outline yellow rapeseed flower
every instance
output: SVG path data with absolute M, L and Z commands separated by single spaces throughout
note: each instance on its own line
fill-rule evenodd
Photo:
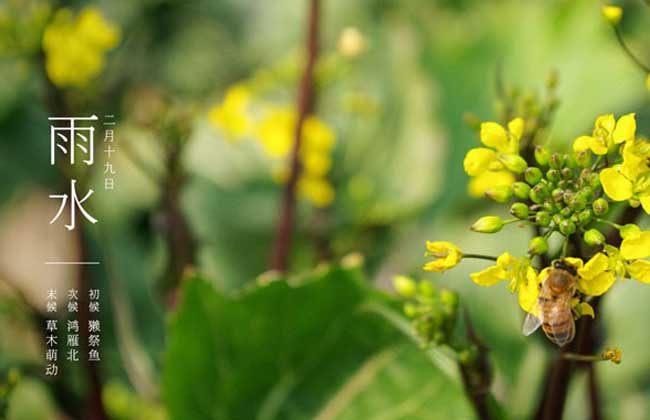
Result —
M 356 57 L 364 51 L 366 46 L 365 38 L 359 29 L 355 27 L 347 27 L 341 32 L 338 43 L 338 49 L 341 54 L 346 57 Z
M 427 240 L 426 244 L 427 250 L 426 256 L 434 257 L 434 260 L 427 262 L 423 268 L 426 271 L 443 272 L 456 266 L 462 258 L 462 251 L 453 243 L 442 241 L 431 242 Z
M 634 234 L 624 237 L 620 247 L 620 253 L 623 258 L 627 260 L 634 260 L 650 257 L 650 231 L 639 231 Z
M 502 170 L 498 171 L 487 171 L 471 178 L 468 184 L 468 192 L 471 197 L 482 197 L 490 188 L 505 186 L 511 186 L 516 180 L 515 176 L 510 172 L 506 170 Z
M 538 292 L 539 278 L 536 271 L 530 266 L 530 261 L 527 257 L 517 258 L 506 252 L 499 256 L 495 265 L 489 267 L 479 272 L 469 274 L 471 278 L 476 284 L 483 286 L 492 286 L 502 281 L 509 281 L 509 289 L 514 293 L 519 292 L 518 300 L 521 307 L 525 312 L 533 312 L 537 300 Z
M 279 158 L 286 157 L 290 152 L 293 141 L 293 130 L 295 130 L 296 119 L 294 111 L 287 107 L 270 107 L 264 111 L 264 115 L 257 127 L 257 137 L 267 155 L 272 158 Z
M 603 169 L 600 174 L 600 181 L 607 196 L 615 201 L 629 201 L 630 205 L 634 207 L 641 205 L 646 213 L 650 214 L 650 163 L 647 158 L 650 154 L 650 142 L 638 140 L 636 141 L 631 140 L 626 143 L 623 149 L 623 163 L 612 167 Z
M 601 8 L 601 13 L 604 19 L 609 23 L 614 26 L 618 25 L 621 19 L 623 14 L 623 10 L 621 7 L 608 5 L 603 5 Z
M 209 112 L 208 118 L 211 123 L 223 130 L 226 139 L 231 140 L 237 140 L 249 134 L 253 124 L 248 109 L 251 102 L 251 92 L 247 87 L 241 84 L 236 84 L 229 88 L 222 103 L 213 107 Z
M 75 18 L 71 9 L 65 8 L 58 10 L 52 20 L 46 27 L 43 34 L 42 44 L 45 55 L 45 66 L 48 77 L 54 84 L 60 87 L 84 87 L 101 72 L 105 65 L 105 54 L 119 43 L 120 33 L 118 28 L 106 20 L 100 12 L 94 7 L 84 7 Z
M 318 207 L 325 207 L 331 204 L 335 197 L 335 190 L 325 176 L 331 167 L 331 152 L 335 144 L 335 134 L 325 123 L 315 116 L 308 116 L 303 123 L 300 152 L 300 161 L 302 165 L 302 173 L 298 181 L 297 193 Z M 257 137 L 267 155 L 273 159 L 284 159 L 284 164 L 288 165 L 288 159 L 294 140 L 296 124 L 296 114 L 293 109 L 286 107 L 268 107 L 265 111 L 262 119 L 257 127 Z M 275 178 L 284 182 L 288 171 L 281 169 L 278 173 L 284 176 Z
M 305 198 L 317 207 L 327 207 L 334 201 L 335 195 L 335 191 L 330 182 L 326 178 L 320 177 L 301 176 L 298 181 L 297 190 L 299 195 Z
M 578 290 L 587 295 L 592 296 L 599 296 L 606 292 L 616 282 L 616 274 L 611 270 L 610 261 L 607 255 L 601 252 L 594 255 L 588 262 L 583 265 L 581 263 L 576 263 L 578 277 L 577 286 Z
M 617 145 L 634 139 L 636 130 L 635 114 L 631 113 L 621 117 L 616 121 L 613 114 L 603 115 L 598 117 L 595 122 L 594 129 L 591 136 L 581 136 L 576 139 L 573 144 L 573 150 L 576 152 L 590 150 L 597 155 L 605 155 L 613 150 Z
M 509 122 L 507 130 L 499 124 L 494 122 L 486 122 L 481 124 L 480 135 L 480 140 L 486 147 L 471 149 L 467 154 L 463 163 L 465 171 L 469 176 L 478 176 L 488 171 L 500 171 L 506 169 L 512 172 L 521 173 L 526 169 L 526 162 L 519 155 L 520 140 L 523 133 L 524 121 L 522 118 L 516 118 Z
M 627 265 L 627 271 L 630 277 L 643 283 L 650 284 L 650 261 L 646 260 L 637 260 L 632 262 Z

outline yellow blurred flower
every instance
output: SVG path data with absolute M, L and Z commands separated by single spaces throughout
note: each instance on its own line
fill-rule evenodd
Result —
M 509 289 L 514 293 L 519 292 L 518 300 L 521 308 L 527 312 L 533 312 L 537 299 L 540 279 L 535 270 L 530 266 L 530 261 L 527 257 L 517 258 L 506 252 L 499 256 L 495 265 L 487 268 L 479 272 L 470 274 L 471 279 L 477 284 L 483 286 L 491 286 L 502 281 L 509 281 Z
M 636 129 L 635 113 L 631 113 L 621 117 L 616 121 L 613 114 L 609 114 L 600 116 L 596 119 L 593 132 L 591 136 L 581 136 L 576 139 L 573 144 L 573 148 L 574 152 L 578 152 L 590 150 L 597 155 L 605 155 L 613 150 L 617 145 L 627 141 L 634 140 Z
M 335 190 L 326 178 L 319 177 L 301 176 L 298 181 L 297 190 L 299 195 L 304 197 L 317 207 L 327 207 L 334 201 L 335 195 Z
M 213 107 L 209 112 L 208 118 L 211 123 L 223 130 L 226 139 L 233 140 L 237 140 L 249 134 L 252 128 L 253 123 L 248 112 L 251 101 L 251 92 L 245 85 L 237 84 L 229 88 L 222 103 Z
M 355 57 L 361 54 L 365 50 L 366 44 L 364 36 L 358 28 L 354 27 L 346 27 L 341 33 L 338 43 L 338 49 L 341 55 L 348 57 Z
M 650 214 L 650 163 L 647 158 L 650 154 L 650 142 L 638 140 L 636 141 L 631 140 L 624 145 L 623 152 L 623 163 L 612 167 L 603 169 L 600 174 L 600 180 L 606 195 L 615 201 L 629 201 L 629 204 L 634 207 L 641 205 L 646 213 Z
M 601 13 L 604 19 L 609 23 L 614 26 L 618 25 L 621 19 L 623 14 L 623 10 L 621 7 L 608 5 L 603 5 L 601 8 Z
M 108 22 L 95 7 L 84 7 L 75 18 L 71 9 L 65 8 L 58 10 L 52 20 L 46 27 L 43 34 L 42 44 L 45 55 L 45 64 L 47 75 L 54 84 L 60 87 L 84 87 L 103 70 L 105 63 L 105 54 L 119 43 L 120 33 L 119 28 Z
M 286 157 L 290 152 L 293 141 L 293 130 L 295 130 L 295 114 L 292 109 L 285 107 L 269 107 L 264 111 L 264 116 L 257 126 L 257 137 L 264 150 L 269 157 L 276 158 Z
M 440 241 L 433 242 L 427 241 L 426 243 L 427 251 L 426 255 L 436 258 L 434 260 L 426 263 L 423 268 L 426 271 L 443 272 L 456 266 L 462 258 L 462 252 L 457 246 L 450 242 Z

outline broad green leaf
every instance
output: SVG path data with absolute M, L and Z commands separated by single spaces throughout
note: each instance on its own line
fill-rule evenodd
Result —
M 299 285 L 291 285 L 284 281 L 276 281 L 248 290 L 238 297 L 227 297 L 219 293 L 208 283 L 200 279 L 191 280 L 185 285 L 181 306 L 170 322 L 163 378 L 163 396 L 172 419 L 261 419 L 319 419 L 462 419 L 474 417 L 472 409 L 464 395 L 460 384 L 444 375 L 414 343 L 376 311 L 366 310 L 369 299 L 377 306 L 377 295 L 366 286 L 358 272 L 335 269 L 324 275 L 306 280 Z

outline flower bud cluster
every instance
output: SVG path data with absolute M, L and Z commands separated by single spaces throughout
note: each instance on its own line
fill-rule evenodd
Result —
M 427 347 L 450 343 L 457 317 L 459 301 L 458 296 L 455 292 L 445 289 L 436 290 L 430 282 L 423 280 L 417 282 L 409 277 L 403 276 L 396 276 L 393 281 L 395 290 L 405 299 L 403 310 L 406 316 L 410 319 L 413 330 L 421 341 L 423 347 Z

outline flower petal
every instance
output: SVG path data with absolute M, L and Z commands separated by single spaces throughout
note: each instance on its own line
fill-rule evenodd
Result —
M 608 271 L 604 271 L 595 277 L 589 280 L 585 279 L 579 278 L 578 283 L 578 289 L 585 294 L 591 296 L 599 296 L 606 292 L 613 285 L 616 280 L 615 276 L 612 272 Z
M 465 172 L 470 176 L 477 176 L 489 169 L 489 164 L 497 159 L 496 151 L 486 148 L 476 148 L 469 150 L 465 157 L 463 164 Z
M 533 274 L 529 277 L 525 283 L 520 286 L 518 296 L 518 301 L 521 308 L 525 311 L 529 313 L 534 313 L 538 299 L 539 293 L 539 284 L 533 270 Z
M 644 260 L 637 260 L 627 266 L 627 270 L 630 276 L 634 279 L 639 281 L 643 283 L 650 284 L 650 261 Z
M 481 124 L 480 137 L 482 143 L 488 147 L 492 147 L 498 150 L 503 151 L 507 151 L 508 141 L 508 135 L 506 131 L 500 124 L 493 122 L 485 122 Z
M 607 154 L 608 149 L 602 142 L 595 138 L 590 136 L 580 136 L 575 140 L 573 144 L 573 148 L 574 152 L 579 152 L 587 150 L 591 150 L 595 154 L 599 155 L 603 155 Z
M 510 171 L 498 171 L 494 172 L 490 171 L 486 171 L 471 179 L 468 185 L 468 192 L 473 197 L 482 197 L 488 189 L 498 186 L 511 186 L 515 181 L 515 177 Z
M 524 127 L 524 121 L 522 118 L 518 117 L 511 120 L 508 124 L 508 129 L 515 139 L 518 140 L 520 139 L 523 133 Z
M 588 315 L 592 317 L 593 318 L 595 317 L 595 313 L 593 308 L 590 304 L 585 302 L 580 302 L 576 307 L 577 312 L 582 316 Z
M 479 272 L 470 274 L 471 279 L 477 284 L 483 286 L 492 286 L 497 283 L 501 281 L 505 280 L 505 274 L 501 268 L 497 266 L 491 266 Z
M 650 256 L 650 231 L 644 231 L 635 237 L 628 237 L 623 240 L 621 244 L 620 251 L 621 256 L 626 260 L 641 259 Z
M 595 122 L 595 128 L 603 128 L 609 133 L 610 133 L 614 130 L 616 123 L 615 119 L 613 114 L 608 114 L 604 115 L 598 116 Z
M 635 136 L 636 128 L 635 113 L 630 113 L 619 118 L 619 119 L 613 132 L 612 137 L 615 144 L 619 144 L 626 141 L 633 140 Z
M 642 207 L 647 214 L 650 214 L 650 194 L 639 197 Z
M 600 174 L 600 180 L 604 190 L 608 197 L 615 201 L 621 201 L 628 200 L 633 194 L 633 185 L 620 171 L 620 165 L 613 166 L 615 167 L 603 169 Z
M 604 253 L 600 252 L 592 257 L 583 267 L 577 270 L 579 276 L 585 279 L 592 279 L 597 276 L 604 271 L 608 269 L 609 265 L 609 258 Z

